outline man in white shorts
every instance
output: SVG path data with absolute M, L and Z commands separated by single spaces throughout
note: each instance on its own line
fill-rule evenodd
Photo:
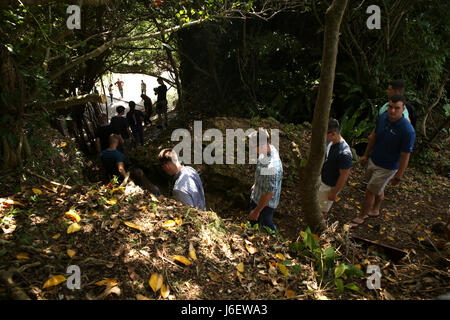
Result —
M 349 176 L 352 163 L 352 154 L 349 146 L 340 134 L 339 123 L 336 119 L 330 119 L 328 123 L 328 127 L 326 139 L 327 145 L 326 155 L 321 174 L 321 184 L 319 188 L 319 204 L 325 220 L 327 219 L 327 214 L 331 207 L 337 195 L 343 188 Z
M 413 147 L 415 139 L 415 132 L 410 122 L 404 117 L 403 113 L 405 106 L 405 100 L 403 96 L 399 95 L 395 95 L 390 98 L 388 110 L 379 117 L 374 133 L 374 140 L 369 140 L 364 154 L 360 159 L 361 164 L 365 164 L 369 160 L 366 176 L 368 183 L 361 212 L 352 222 L 351 226 L 355 227 L 363 223 L 366 218 L 379 216 L 380 204 L 384 198 L 384 190 L 389 181 L 394 186 L 399 184 L 406 170 Z

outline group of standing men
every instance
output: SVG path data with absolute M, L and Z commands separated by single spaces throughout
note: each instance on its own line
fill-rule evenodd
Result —
M 154 93 L 157 97 L 156 106 L 156 113 L 158 114 L 158 118 L 167 127 L 168 123 L 167 112 L 168 112 L 167 93 L 167 87 L 161 77 L 158 77 L 157 81 L 159 85 L 158 87 L 154 88 Z M 144 101 L 145 113 L 145 124 L 151 124 L 150 117 L 152 113 L 152 102 L 150 98 L 147 94 L 147 86 L 145 82 L 141 79 L 141 97 Z M 114 84 L 117 85 L 119 91 L 122 99 L 123 99 L 123 88 L 124 82 L 118 79 Z M 110 97 L 111 103 L 113 103 L 113 86 L 112 82 L 108 88 L 109 93 Z
M 402 81 L 395 80 L 390 82 L 387 90 L 388 102 L 380 108 L 375 128 L 370 134 L 364 155 L 360 159 L 360 163 L 367 166 L 366 172 L 367 186 L 361 211 L 351 223 L 351 227 L 356 227 L 364 222 L 366 218 L 378 216 L 386 185 L 390 182 L 394 186 L 398 185 L 402 180 L 406 170 L 415 140 L 415 131 L 410 121 L 404 95 L 405 87 Z M 249 215 L 250 222 L 277 231 L 272 219 L 280 199 L 283 170 L 278 151 L 269 141 L 270 137 L 265 129 L 260 129 L 249 136 L 249 147 L 257 149 L 258 159 L 255 172 L 254 184 L 251 189 Z M 352 165 L 352 153 L 350 147 L 341 135 L 338 120 L 330 118 L 326 135 L 326 154 L 321 173 L 321 183 L 319 189 L 319 204 L 325 220 L 327 219 L 327 214 L 336 198 L 347 182 Z M 201 180 L 196 170 L 191 167 L 181 165 L 175 151 L 171 149 L 163 149 L 158 156 L 162 169 L 175 180 L 173 192 L 175 198 L 181 202 L 205 211 L 205 197 Z M 112 132 L 117 133 L 109 137 L 109 148 L 102 152 L 102 158 L 105 163 L 105 167 L 114 165 L 115 173 L 123 175 L 123 155 L 115 150 L 131 134 L 125 130 L 125 124 L 132 110 L 130 104 L 130 111 L 125 119 L 118 106 L 118 115 L 111 120 L 111 126 L 115 128 Z M 139 114 L 134 111 L 134 117 Z
M 402 81 L 395 80 L 390 82 L 386 91 L 389 101 L 380 108 L 379 115 L 376 125 L 369 137 L 367 146 L 363 156 L 359 160 L 362 165 L 367 164 L 366 174 L 367 184 L 364 201 L 360 213 L 352 220 L 350 227 L 356 227 L 363 223 L 367 218 L 379 216 L 385 188 L 389 182 L 394 186 L 398 185 L 402 181 L 412 152 L 415 139 L 415 132 L 410 120 L 404 96 L 405 87 Z M 352 152 L 340 133 L 338 120 L 330 119 L 326 138 L 327 144 L 327 150 L 321 176 L 321 184 L 319 190 L 319 199 L 321 210 L 325 218 L 338 194 L 342 189 L 348 179 L 352 163 Z

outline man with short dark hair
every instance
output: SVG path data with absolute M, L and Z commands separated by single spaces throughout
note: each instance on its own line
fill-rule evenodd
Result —
M 108 119 L 106 115 L 107 114 L 101 114 L 99 123 L 100 121 L 100 126 L 96 129 L 95 136 L 96 140 L 95 141 L 98 154 L 102 153 L 101 152 L 109 147 L 109 137 L 113 132 L 112 128 L 110 124 L 108 124 Z
M 267 227 L 274 231 L 277 231 L 276 227 L 272 220 L 275 210 L 278 206 L 280 198 L 283 170 L 281 161 L 277 149 L 269 143 L 270 135 L 266 130 L 260 128 L 249 135 L 249 148 L 256 148 L 258 160 L 255 172 L 254 184 L 251 189 L 251 195 L 249 220 L 252 225 L 257 224 Z
M 326 138 L 327 146 L 324 164 L 323 165 L 321 175 L 321 182 L 318 195 L 320 207 L 325 220 L 327 219 L 327 214 L 338 194 L 344 186 L 349 176 L 352 163 L 352 154 L 349 146 L 341 135 L 338 120 L 334 119 L 330 119 L 328 123 L 328 128 Z
M 158 77 L 157 81 L 160 85 L 156 88 L 154 89 L 155 93 L 157 96 L 156 107 L 156 111 L 158 114 L 158 122 L 162 123 L 164 117 L 164 121 L 166 128 L 168 125 L 168 121 L 167 114 L 168 110 L 166 94 L 167 94 L 167 88 L 162 78 Z
M 101 156 L 106 172 L 108 179 L 111 180 L 114 176 L 118 176 L 119 180 L 123 180 L 126 174 L 124 166 L 124 155 L 116 149 L 119 144 L 121 138 L 117 135 L 111 134 L 109 138 L 109 147 L 103 151 L 102 150 Z
M 136 147 L 138 138 L 141 146 L 143 146 L 143 128 L 142 123 L 144 119 L 144 115 L 140 110 L 136 110 L 136 105 L 134 101 L 130 101 L 129 104 L 130 109 L 126 116 L 126 118 L 133 134 L 134 138 L 134 144 L 133 142 L 134 147 Z
M 388 88 L 386 92 L 388 99 L 389 100 L 393 95 L 402 95 L 403 97 L 405 90 L 405 86 L 403 81 L 399 80 L 393 80 L 389 82 Z M 388 110 L 389 102 L 388 100 L 382 107 L 381 107 L 379 111 L 379 115 L 381 115 Z M 409 120 L 409 115 L 408 110 L 405 106 L 405 109 L 403 113 L 404 117 Z
M 158 158 L 164 171 L 169 175 L 174 177 L 175 181 L 173 191 L 174 198 L 182 203 L 199 209 L 203 211 L 205 210 L 205 198 L 202 183 L 200 177 L 195 169 L 189 166 L 184 166 L 180 164 L 178 157 L 175 151 L 169 148 L 163 150 L 159 153 Z
M 113 133 L 121 135 L 124 142 L 119 147 L 124 154 L 127 154 L 130 144 L 130 139 L 134 141 L 134 139 L 129 127 L 129 124 L 127 120 L 124 116 L 125 107 L 119 105 L 116 109 L 117 115 L 111 118 L 111 122 L 110 122 L 112 129 Z
M 370 216 L 375 217 L 379 215 L 380 206 L 384 196 L 384 190 L 387 184 L 391 180 L 391 185 L 395 186 L 400 183 L 408 165 L 411 152 L 412 152 L 415 139 L 415 132 L 410 122 L 406 120 L 403 114 L 405 106 L 405 100 L 403 96 L 399 95 L 395 95 L 390 98 L 388 111 L 384 113 L 379 117 L 376 127 L 373 132 L 373 139 L 369 141 L 364 154 L 360 159 L 361 164 L 365 164 L 369 160 L 366 176 L 368 183 L 361 212 L 353 221 L 352 228 L 364 222 L 364 220 Z

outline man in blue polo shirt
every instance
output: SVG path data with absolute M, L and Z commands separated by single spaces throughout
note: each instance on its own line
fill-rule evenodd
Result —
M 195 169 L 189 166 L 184 166 L 180 164 L 178 157 L 175 151 L 169 148 L 163 150 L 159 153 L 158 158 L 164 171 L 169 175 L 173 176 L 175 181 L 173 191 L 174 198 L 183 204 L 198 208 L 203 211 L 205 211 L 205 198 L 202 183 L 200 177 Z
M 320 207 L 325 220 L 327 219 L 327 214 L 338 194 L 345 185 L 350 173 L 350 169 L 352 165 L 352 155 L 350 147 L 341 135 L 338 120 L 334 119 L 330 119 L 328 123 L 328 127 L 326 139 L 327 143 L 326 155 L 321 174 L 321 182 L 318 195 Z
M 283 171 L 281 161 L 277 149 L 269 143 L 269 133 L 265 130 L 261 128 L 249 135 L 249 148 L 256 148 L 257 154 L 259 158 L 256 167 L 254 184 L 252 187 L 249 219 L 252 225 L 257 223 L 262 226 L 266 226 L 276 232 L 276 227 L 272 220 L 274 212 L 278 206 L 280 198 Z
M 415 139 L 415 132 L 409 121 L 402 115 L 405 107 L 405 100 L 403 96 L 399 95 L 395 95 L 390 98 L 388 110 L 379 117 L 376 127 L 372 132 L 374 139 L 369 141 L 364 154 L 360 159 L 361 164 L 365 164 L 368 159 L 368 167 L 366 173 L 366 177 L 369 181 L 366 190 L 364 202 L 360 214 L 352 222 L 351 226 L 354 227 L 364 222 L 364 220 L 370 216 L 374 217 L 379 215 L 380 206 L 384 196 L 384 190 L 388 182 L 391 181 L 391 185 L 395 186 L 400 183 L 408 165 L 411 152 L 412 152 Z

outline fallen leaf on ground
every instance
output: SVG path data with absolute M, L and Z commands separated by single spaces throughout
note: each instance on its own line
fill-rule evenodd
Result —
M 117 204 L 117 199 L 113 198 L 111 199 L 106 201 L 106 203 L 110 205 L 114 205 Z
M 81 218 L 77 212 L 73 209 L 70 209 L 69 211 L 65 213 L 65 217 L 73 221 L 78 222 L 82 219 Z
M 68 227 L 67 232 L 67 234 L 69 234 L 80 231 L 81 230 L 81 226 L 80 225 L 79 226 L 76 222 L 72 224 Z
M 163 298 L 165 299 L 169 296 L 170 292 L 170 291 L 169 287 L 164 284 L 162 284 L 160 293 Z
M 239 272 L 243 273 L 245 268 L 244 269 L 244 265 L 241 261 L 241 263 L 239 263 L 236 267 Z
M 50 278 L 44 283 L 43 288 L 44 289 L 46 288 L 55 286 L 67 280 L 63 275 L 57 275 Z
M 105 286 L 113 287 L 117 285 L 117 280 L 113 278 L 108 278 L 103 280 L 102 280 L 95 283 L 95 285 L 100 286 L 107 285 Z
M 124 224 L 131 228 L 133 228 L 141 231 L 143 229 L 142 226 L 134 224 L 135 223 L 129 222 L 124 221 Z
M 175 226 L 176 224 L 177 223 L 173 220 L 168 220 L 167 222 L 163 223 L 163 227 L 167 228 L 171 228 Z
M 7 206 L 14 205 L 19 205 L 17 206 L 26 207 L 23 204 L 18 201 L 12 200 L 13 199 L 8 199 L 0 198 L 0 204 Z
M 196 253 L 194 247 L 192 243 L 190 241 L 189 248 L 189 256 L 192 260 L 196 261 L 197 259 Z
M 215 281 L 219 281 L 221 277 L 220 275 L 214 272 L 209 272 L 208 275 L 211 279 L 211 280 Z
M 76 253 L 76 251 L 74 250 L 69 249 L 67 250 L 67 254 L 71 259 Z
M 182 219 L 178 217 L 177 216 L 174 220 L 177 225 L 181 225 L 182 223 Z
M 172 258 L 175 261 L 177 261 L 187 266 L 189 266 L 191 264 L 190 260 L 182 256 L 176 255 Z
M 60 238 L 61 234 L 59 233 L 58 233 L 53 236 L 51 237 L 56 240 L 56 239 Z
M 19 253 L 16 255 L 16 259 L 21 260 L 25 260 L 29 259 L 29 257 L 27 253 Z
M 286 290 L 285 295 L 285 297 L 289 299 L 294 297 L 296 295 L 295 291 L 291 290 Z
M 276 257 L 281 260 L 285 260 L 285 258 L 283 254 L 279 253 L 278 254 L 277 252 Z
M 256 248 L 252 246 L 246 245 L 246 247 L 247 251 L 251 254 L 253 254 L 257 252 L 258 252 L 257 248 Z
M 122 187 L 118 187 L 116 188 L 115 188 L 111 190 L 110 191 L 110 195 L 112 195 L 116 193 L 124 194 L 122 193 L 124 193 L 124 189 L 126 188 Z
M 150 278 L 149 280 L 149 284 L 152 289 L 155 293 L 160 289 L 163 283 L 164 278 L 163 275 L 157 274 L 158 273 L 153 273 Z
M 139 294 L 137 294 L 136 297 L 137 300 L 151 300 L 151 299 L 143 295 Z
M 284 264 L 278 263 L 277 264 L 278 268 L 279 268 L 283 275 L 285 275 L 287 277 L 289 274 L 289 272 L 287 268 Z
M 41 190 L 36 188 L 32 188 L 32 190 L 34 194 L 38 194 L 38 195 L 42 194 L 42 191 Z

